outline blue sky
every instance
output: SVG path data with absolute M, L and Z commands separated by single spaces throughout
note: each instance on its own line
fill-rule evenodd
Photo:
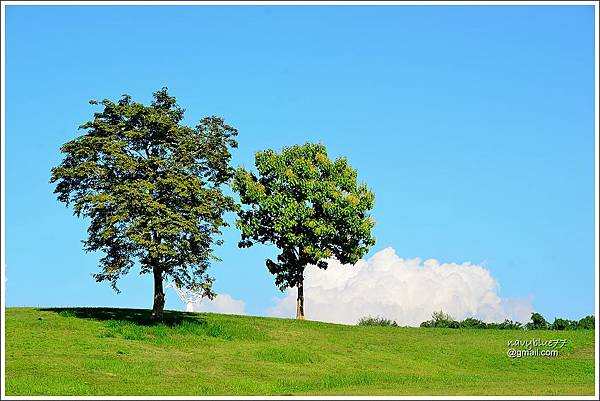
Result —
M 6 306 L 43 306 L 100 305 L 150 308 L 152 299 L 152 278 L 133 271 L 121 283 L 122 294 L 116 295 L 107 283 L 96 284 L 90 274 L 97 271 L 98 254 L 84 254 L 80 240 L 85 238 L 86 223 L 57 201 L 48 182 L 51 167 L 60 162 L 59 145 L 83 133 L 76 128 L 93 116 L 89 99 L 116 98 L 126 92 L 139 101 L 149 102 L 152 92 L 165 85 L 187 111 L 185 123 L 192 125 L 203 116 L 217 114 L 239 130 L 239 148 L 234 154 L 234 165 L 252 166 L 254 151 L 317 140 L 326 145 L 331 156 L 345 155 L 376 195 L 375 217 L 377 243 L 368 255 L 392 246 L 401 257 L 484 264 L 499 283 L 501 297 L 532 296 L 534 309 L 549 317 L 579 318 L 594 311 L 594 10 L 592 6 L 446 7 L 269 7 L 13 6 L 6 6 Z M 280 294 L 263 262 L 277 251 L 267 246 L 237 249 L 239 234 L 233 226 L 224 232 L 225 245 L 216 252 L 224 261 L 213 265 L 210 271 L 216 278 L 215 290 L 244 301 L 249 314 L 262 314 Z M 168 291 L 166 308 L 180 309 L 183 305 Z

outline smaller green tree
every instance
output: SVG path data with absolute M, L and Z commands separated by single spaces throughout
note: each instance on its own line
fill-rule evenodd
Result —
M 477 319 L 470 317 L 470 318 L 463 319 L 465 320 L 459 322 L 461 328 L 467 328 L 482 329 L 486 328 L 486 323 L 478 319 Z
M 297 287 L 297 319 L 304 319 L 304 270 L 309 263 L 325 270 L 328 266 L 327 258 L 334 257 L 344 264 L 354 263 L 365 254 L 375 241 L 370 232 L 375 224 L 368 214 L 374 205 L 374 195 L 364 184 L 357 184 L 357 172 L 350 166 L 345 158 L 329 159 L 324 145 L 308 143 L 284 148 L 280 154 L 270 149 L 255 154 L 255 162 L 258 176 L 240 167 L 235 173 L 233 187 L 239 194 L 242 204 L 250 207 L 240 209 L 237 224 L 241 231 L 240 247 L 249 247 L 256 243 L 272 243 L 282 250 L 275 261 L 268 259 L 266 264 L 270 272 L 275 275 L 275 283 L 282 291 L 288 287 Z
M 455 328 L 460 328 L 459 323 L 452 317 L 448 314 L 441 311 L 436 311 L 432 313 L 432 319 L 428 321 L 421 323 L 420 327 L 432 327 Z

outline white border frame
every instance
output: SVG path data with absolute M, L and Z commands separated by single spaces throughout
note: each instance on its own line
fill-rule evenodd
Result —
M 0 15 L 2 24 L 1 39 L 1 134 L 0 147 L 1 167 L 0 176 L 1 226 L 0 230 L 1 246 L 1 265 L 2 279 L 0 284 L 2 297 L 0 324 L 2 331 L 1 344 L 2 372 L 0 380 L 0 395 L 2 399 L 13 400 L 23 399 L 42 400 L 82 399 L 89 400 L 107 400 L 111 399 L 134 400 L 194 400 L 198 399 L 219 400 L 259 399 L 270 400 L 292 399 L 305 400 L 333 400 L 346 399 L 350 400 L 371 399 L 385 400 L 428 399 L 460 400 L 465 399 L 497 399 L 501 400 L 538 399 L 595 400 L 599 395 L 599 371 L 598 367 L 599 345 L 599 327 L 598 316 L 599 294 L 599 205 L 600 201 L 598 184 L 599 174 L 599 92 L 599 64 L 598 49 L 599 27 L 599 4 L 595 1 L 425 1 L 255 1 L 146 1 L 2 1 Z M 5 292 L 6 270 L 5 247 L 5 142 L 5 81 L 5 6 L 38 5 L 114 5 L 151 5 L 155 6 L 168 5 L 211 5 L 230 6 L 243 5 L 316 6 L 336 5 L 369 6 L 384 5 L 408 6 L 413 5 L 427 6 L 478 5 L 534 5 L 538 6 L 583 5 L 594 6 L 595 12 L 595 116 L 595 316 L 595 396 L 589 396 L 203 396 L 50 396 L 5 396 Z

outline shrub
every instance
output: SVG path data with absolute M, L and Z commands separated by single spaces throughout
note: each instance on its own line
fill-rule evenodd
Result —
M 360 326 L 389 326 L 398 327 L 398 325 L 395 321 L 381 317 L 377 316 L 375 317 L 367 316 L 359 319 L 358 324 Z
M 531 321 L 530 322 L 526 324 L 526 328 L 530 330 L 548 329 L 549 328 L 549 324 L 541 314 L 533 312 L 531 317 Z
M 578 322 L 573 320 L 563 319 L 559 318 L 555 318 L 555 321 L 551 324 L 549 328 L 553 330 L 573 330 L 577 329 L 577 326 Z
M 473 318 L 468 318 L 460 322 L 461 329 L 462 328 L 486 328 L 486 323 L 480 320 Z
M 503 330 L 512 330 L 521 329 L 523 325 L 519 322 L 515 322 L 511 320 L 506 319 L 504 322 L 497 324 L 497 328 Z
M 577 329 L 595 329 L 595 317 L 592 315 L 588 315 L 577 322 Z
M 58 313 L 58 314 L 63 317 L 76 317 L 75 313 L 71 310 L 63 310 Z
M 425 327 L 448 328 L 460 328 L 460 323 L 456 321 L 449 315 L 440 310 L 440 311 L 432 313 L 432 319 L 425 322 L 421 323 L 420 327 Z

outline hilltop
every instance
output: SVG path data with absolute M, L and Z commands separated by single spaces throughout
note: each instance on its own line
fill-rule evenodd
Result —
M 6 308 L 6 395 L 431 395 L 594 395 L 594 331 L 549 331 L 446 329 L 352 326 L 274 318 L 166 311 L 164 324 L 149 325 L 150 310 L 99 308 Z M 563 339 L 568 340 L 557 357 L 525 357 L 512 359 L 507 356 L 508 340 Z

